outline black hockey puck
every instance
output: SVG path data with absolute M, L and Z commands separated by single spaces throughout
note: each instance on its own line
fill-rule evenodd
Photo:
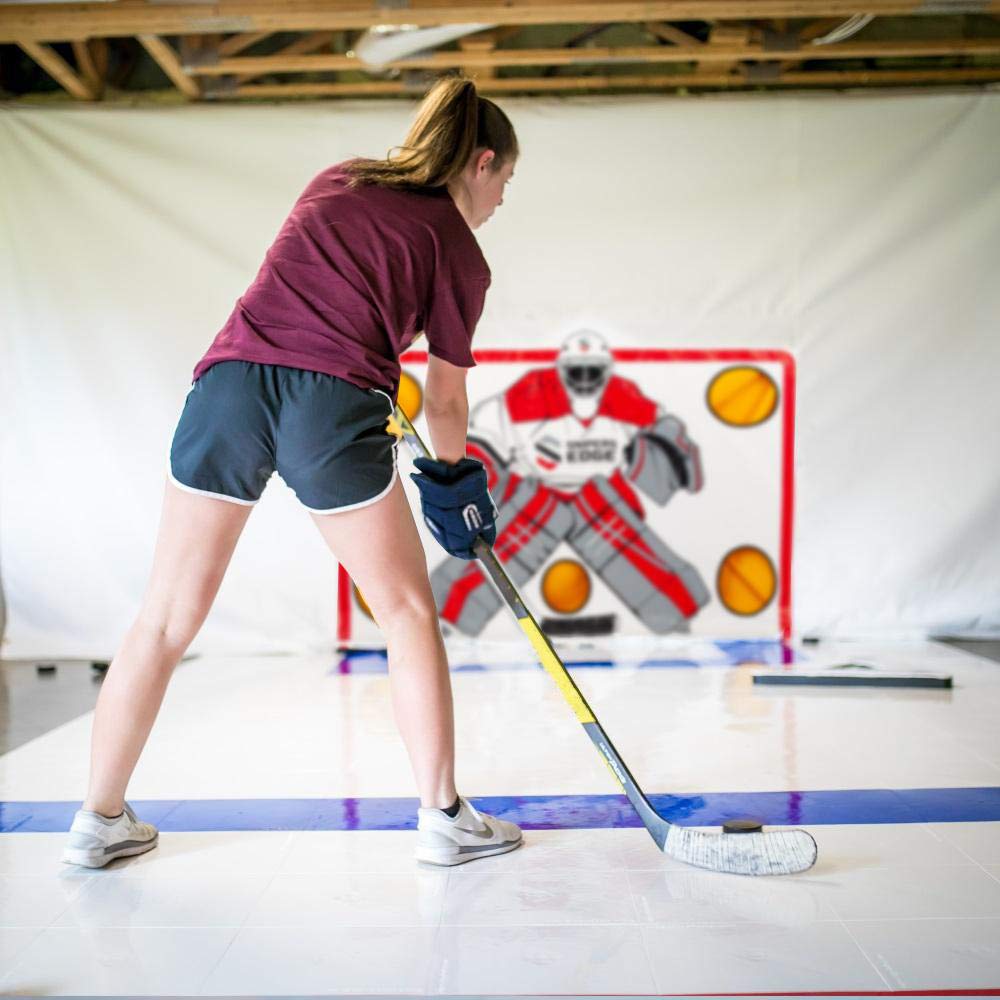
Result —
M 91 666 L 93 670 L 102 673 L 106 672 L 109 668 L 109 663 L 105 661 L 92 661 Z
M 40 674 L 54 674 L 57 670 L 57 665 L 54 663 L 40 663 L 36 665 L 36 671 Z
M 728 820 L 723 823 L 723 833 L 736 834 L 758 832 L 762 830 L 763 822 L 755 818 L 738 818 Z

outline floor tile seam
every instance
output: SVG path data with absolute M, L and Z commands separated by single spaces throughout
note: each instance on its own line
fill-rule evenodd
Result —
M 853 868 L 836 873 L 838 875 L 849 874 L 854 871 L 924 871 L 935 868 L 945 868 L 950 869 L 954 868 L 969 869 L 983 866 L 966 854 L 969 858 L 968 862 L 936 864 L 919 864 L 879 865 L 867 866 L 863 868 Z
M 443 923 L 440 929 L 469 928 L 527 928 L 582 927 L 589 928 L 606 927 L 636 927 L 641 926 L 641 922 L 635 921 L 617 921 L 599 920 L 589 921 L 573 920 L 529 921 L 515 921 L 498 922 L 494 921 Z
M 875 972 L 878 977 L 885 985 L 886 989 L 892 990 L 900 988 L 891 984 L 876 963 L 860 943 L 852 932 L 847 921 L 841 919 L 839 922 L 855 946 Z
M 994 915 L 981 916 L 967 915 L 952 916 L 944 915 L 893 917 L 838 917 L 845 923 L 887 923 L 943 921 L 980 921 L 984 922 L 993 921 L 1000 921 L 1000 911 Z
M 997 765 L 996 762 L 985 756 L 977 749 L 972 748 L 960 735 L 959 742 L 965 751 L 994 770 L 1000 771 L 1000 766 Z
M 33 928 L 12 928 L 15 929 L 35 929 L 37 932 L 27 943 L 23 948 L 16 952 L 12 958 L 13 964 L 7 973 L 0 976 L 0 989 L 3 989 L 13 978 L 18 972 L 21 965 L 25 960 L 30 949 L 49 928 L 40 926 Z M 5 927 L 0 929 L 10 930 L 10 927 Z
M 949 840 L 943 833 L 933 828 L 936 825 L 941 826 L 942 824 L 931 821 L 924 820 L 919 823 L 920 828 L 936 841 L 949 847 L 956 849 L 964 856 L 969 857 L 969 855 L 958 845 Z
M 253 908 L 274 881 L 273 875 L 261 888 L 255 897 L 248 902 L 244 918 L 240 925 L 236 928 L 223 952 L 207 973 L 197 985 L 196 992 L 200 995 L 203 988 L 230 950 L 243 929 L 246 925 Z
M 846 871 L 813 871 L 807 879 L 810 883 L 816 878 L 837 877 L 859 871 L 889 871 L 912 870 L 926 870 L 930 868 L 964 868 L 981 867 L 981 864 L 970 857 L 969 862 L 894 865 L 888 864 L 884 865 L 880 864 L 858 865 Z M 668 867 L 636 868 L 630 867 L 622 870 L 638 874 L 655 873 L 668 874 L 672 873 L 681 874 L 690 874 L 705 873 L 709 876 L 722 873 L 712 872 L 705 869 L 696 869 L 689 867 L 679 868 Z
M 61 918 L 77 903 L 81 896 L 85 894 L 90 886 L 99 882 L 99 878 L 94 874 L 81 878 L 62 879 L 63 882 L 69 882 L 78 881 L 81 883 L 79 888 L 69 899 L 65 900 L 65 905 L 56 913 L 51 921 L 45 926 L 44 930 L 54 927 Z
M 643 929 L 644 924 L 641 918 L 639 903 L 627 874 L 629 870 L 625 869 L 626 876 L 625 881 L 625 888 L 629 895 L 632 905 L 633 913 L 636 919 L 637 932 L 645 961 L 648 980 L 656 990 L 660 987 L 658 981 Z
M 314 928 L 328 929 L 332 927 L 345 930 L 367 930 L 378 928 L 397 930 L 408 929 L 440 930 L 445 928 L 508 927 L 624 927 L 639 926 L 637 922 L 603 921 L 597 922 L 483 923 L 447 924 L 436 925 L 415 922 L 399 923 L 376 922 L 372 923 L 318 923 L 311 921 L 303 924 L 257 924 L 251 923 L 233 924 L 95 924 L 40 927 L 36 925 L 12 926 L 0 929 L 12 930 L 33 929 L 42 932 L 49 930 L 86 932 L 96 930 L 271 930 Z
M 796 921 L 792 924 L 758 919 L 744 920 L 737 920 L 729 918 L 717 921 L 702 920 L 682 921 L 676 922 L 672 921 L 658 920 L 643 922 L 643 926 L 670 928 L 693 928 L 734 929 L 758 928 L 784 931 L 790 928 L 799 928 L 808 926 L 834 924 L 843 922 L 840 917 L 831 916 Z
M 656 973 L 656 969 L 651 956 L 646 933 L 644 928 L 650 925 L 639 922 L 637 926 L 637 930 L 644 957 L 646 961 L 646 967 L 649 974 L 649 980 L 656 990 L 660 991 L 660 984 Z
M 614 874 L 618 875 L 630 871 L 658 871 L 675 870 L 658 868 L 644 869 L 631 869 L 627 868 L 615 869 L 593 868 L 582 864 L 575 868 L 553 869 L 548 867 L 542 868 L 528 868 L 509 870 L 483 870 L 455 872 L 455 878 L 471 880 L 478 878 L 482 879 L 494 877 L 515 877 L 527 875 L 547 875 L 555 872 L 559 874 L 563 873 L 576 877 L 581 875 L 600 874 Z M 690 866 L 686 866 L 682 869 L 675 869 L 679 871 L 704 871 Z
M 210 930 L 239 930 L 244 925 L 232 923 L 208 924 L 146 924 L 142 923 L 114 924 L 95 923 L 87 921 L 77 923 L 58 926 L 51 924 L 39 929 L 43 931 L 73 931 L 82 933 L 98 930 L 195 930 L 201 931 Z M 6 927 L 0 927 L 0 930 L 32 929 L 34 925 L 11 925 Z
M 845 870 L 835 871 L 822 871 L 813 873 L 814 877 L 823 879 L 847 877 L 859 872 L 894 872 L 898 873 L 915 872 L 924 872 L 942 869 L 971 869 L 983 866 L 970 856 L 969 861 L 937 863 L 907 864 L 894 865 L 885 864 L 858 865 Z
M 567 867 L 563 868 L 548 867 L 533 869 L 522 869 L 514 871 L 480 872 L 468 872 L 456 874 L 456 878 L 466 878 L 483 877 L 491 874 L 502 875 L 562 874 L 577 877 L 581 872 L 619 875 L 630 870 L 642 871 L 647 869 L 609 868 L 585 866 L 581 864 L 578 868 Z M 656 871 L 660 869 L 648 869 Z
M 687 920 L 675 921 L 658 919 L 625 921 L 583 921 L 461 922 L 436 924 L 413 922 L 400 922 L 344 923 L 338 922 L 270 923 L 170 924 L 96 924 L 92 923 L 57 926 L 23 925 L 8 925 L 0 928 L 6 930 L 36 930 L 40 933 L 49 930 L 81 932 L 95 930 L 273 930 L 310 928 L 369 929 L 380 927 L 395 929 L 427 929 L 497 927 L 515 928 L 588 927 L 662 927 L 741 928 L 752 927 L 782 929 L 820 924 L 845 923 L 875 923 L 912 922 L 938 920 L 974 920 L 986 922 L 1000 917 L 858 918 L 818 917 L 813 919 L 797 921 L 792 925 L 756 919 L 750 920 Z
M 239 927 L 231 928 L 232 933 L 228 942 L 216 961 L 198 983 L 195 991 L 198 995 L 202 995 L 202 989 L 206 985 L 232 948 L 234 943 L 240 935 L 243 929 L 243 924 Z
M 450 868 L 445 870 L 444 886 L 440 894 L 440 906 L 437 923 L 434 927 L 434 932 L 429 951 L 426 957 L 426 964 L 423 977 L 424 993 L 428 995 L 443 995 L 443 989 L 438 989 L 435 983 L 436 958 L 438 954 L 438 945 L 444 926 L 445 905 L 452 879 L 456 873 Z
M 123 870 L 119 872 L 109 872 L 80 879 L 87 884 L 94 882 L 153 882 L 157 881 L 175 883 L 179 880 L 202 881 L 208 879 L 245 878 L 268 879 L 272 881 L 280 875 L 289 874 L 297 878 L 316 877 L 325 874 L 371 874 L 378 875 L 379 873 L 332 872 L 328 873 L 307 872 L 299 873 L 285 873 L 269 871 L 245 871 L 236 869 L 222 872 L 201 870 L 197 869 L 183 872 L 155 870 L 153 862 L 146 862 L 141 867 L 150 869 L 144 872 Z M 34 874 L 14 875 L 15 878 L 29 879 L 48 878 L 45 872 Z
M 438 891 L 439 900 L 438 905 L 438 918 L 435 927 L 435 934 L 437 934 L 443 925 L 446 903 L 453 872 L 449 869 L 445 869 L 441 887 Z
M 440 922 L 433 928 L 433 934 L 426 957 L 426 963 L 423 975 L 423 993 L 426 995 L 434 995 L 442 992 L 435 988 L 432 981 L 436 967 L 435 960 L 438 953 L 438 946 L 442 928 Z
M 992 877 L 992 873 L 989 872 L 986 863 L 980 861 L 966 850 L 961 845 L 946 839 L 943 834 L 942 838 L 952 847 L 957 850 L 971 861 L 975 865 L 981 868 L 985 871 Z
M 625 873 L 625 878 L 626 886 L 633 903 L 633 910 L 637 917 L 640 924 L 641 922 L 641 914 L 642 908 L 639 901 L 639 896 L 632 878 L 630 877 L 631 873 L 626 868 Z M 648 906 L 646 910 L 648 913 Z

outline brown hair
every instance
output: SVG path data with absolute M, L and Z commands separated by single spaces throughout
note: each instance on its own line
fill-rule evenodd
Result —
M 390 149 L 385 159 L 363 159 L 354 162 L 348 169 L 352 176 L 351 185 L 368 184 L 397 188 L 441 187 L 462 172 L 476 148 L 492 149 L 495 154 L 493 169 L 517 157 L 519 151 L 515 132 L 505 113 L 493 102 L 478 95 L 473 81 L 459 76 L 449 76 L 438 80 L 428 92 L 402 145 Z

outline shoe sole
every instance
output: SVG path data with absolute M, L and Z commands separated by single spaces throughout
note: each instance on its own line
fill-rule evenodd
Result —
M 145 843 L 114 851 L 110 853 L 98 852 L 93 850 L 65 849 L 61 859 L 63 863 L 82 866 L 90 868 L 99 868 L 118 858 L 123 857 L 135 856 L 146 852 L 156 847 L 158 842 L 158 835 L 151 840 Z
M 484 849 L 464 850 L 456 845 L 452 848 L 417 848 L 415 855 L 418 862 L 439 867 L 447 867 L 462 864 L 482 858 L 510 852 L 523 845 L 523 838 L 516 841 L 493 846 Z

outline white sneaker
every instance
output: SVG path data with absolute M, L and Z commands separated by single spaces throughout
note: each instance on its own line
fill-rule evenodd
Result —
M 157 846 L 158 832 L 156 827 L 138 820 L 126 801 L 123 813 L 117 819 L 111 819 L 93 811 L 77 810 L 71 827 L 68 842 L 61 859 L 65 863 L 94 868 L 102 867 L 116 858 L 141 854 Z
M 418 808 L 418 831 L 415 855 L 418 861 L 441 866 L 457 865 L 483 857 L 510 852 L 522 844 L 522 833 L 517 825 L 479 812 L 466 798 L 459 796 L 460 806 L 458 814 L 452 819 L 441 808 Z

